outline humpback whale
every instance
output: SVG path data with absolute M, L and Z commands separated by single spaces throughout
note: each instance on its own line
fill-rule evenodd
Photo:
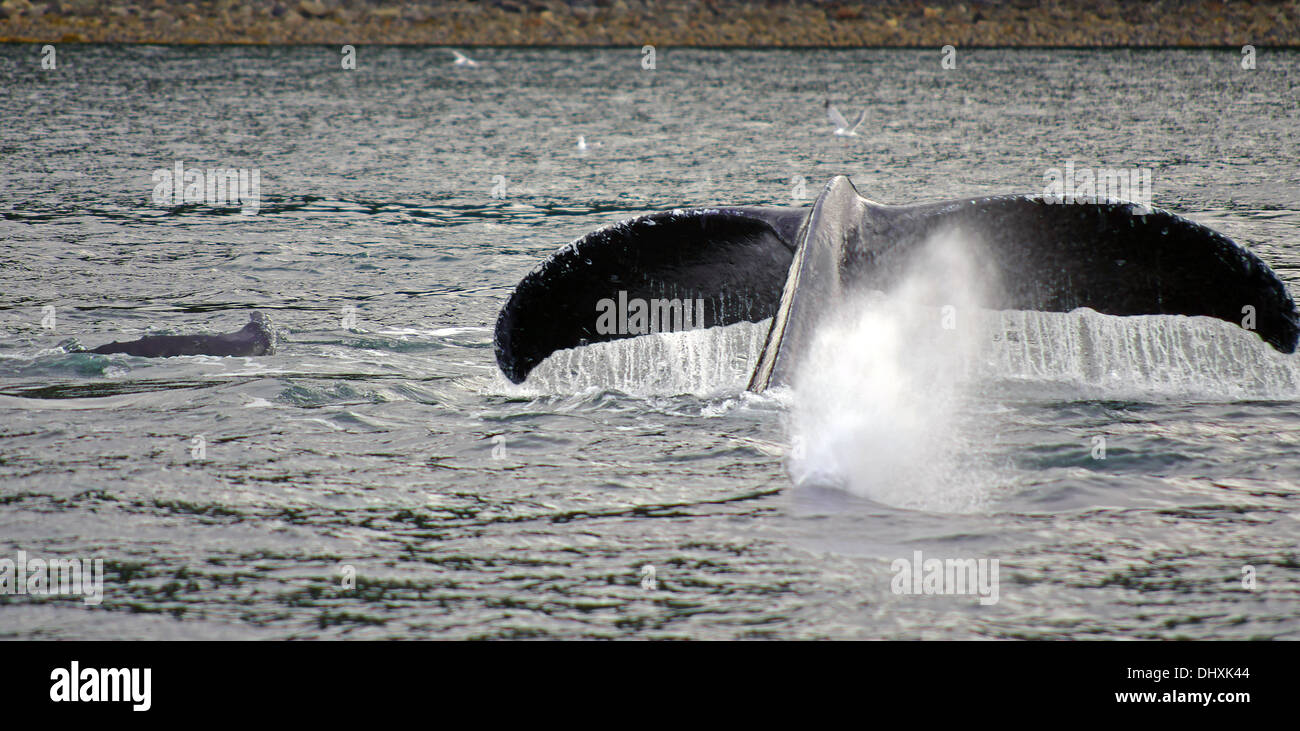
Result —
M 274 354 L 277 344 L 276 335 L 268 316 L 255 310 L 250 316 L 250 321 L 241 329 L 232 333 L 212 335 L 189 335 L 147 336 L 134 341 L 109 343 L 86 351 L 101 354 L 113 354 L 120 353 L 143 357 L 169 357 L 187 355 L 253 356 Z
M 536 365 L 557 350 L 645 334 L 645 328 L 597 328 L 601 300 L 703 301 L 703 327 L 773 320 L 748 386 L 753 392 L 788 383 L 824 312 L 855 292 L 890 292 L 920 259 L 926 243 L 943 234 L 956 234 L 981 273 L 997 279 L 978 306 L 1002 310 L 1070 311 L 1084 307 L 1109 315 L 1163 314 L 1213 317 L 1249 328 L 1279 352 L 1294 353 L 1300 333 L 1300 317 L 1284 284 L 1260 258 L 1220 233 L 1164 210 L 1116 200 L 1065 203 L 1047 196 L 1007 195 L 898 206 L 879 204 L 861 196 L 846 176 L 833 177 L 811 207 L 753 206 L 683 209 L 654 213 L 599 229 L 556 251 L 520 281 L 500 311 L 493 336 L 498 366 L 510 381 L 521 384 Z

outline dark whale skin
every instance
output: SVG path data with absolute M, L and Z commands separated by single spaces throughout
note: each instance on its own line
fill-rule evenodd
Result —
M 99 354 L 122 354 L 153 358 L 198 355 L 229 356 L 258 356 L 275 354 L 277 344 L 276 334 L 268 317 L 260 312 L 254 312 L 245 326 L 236 332 L 216 335 L 180 335 L 148 336 L 133 341 L 108 343 L 86 351 Z

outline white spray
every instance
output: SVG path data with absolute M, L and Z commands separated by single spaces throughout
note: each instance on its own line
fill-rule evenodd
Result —
M 956 511 L 976 509 L 987 496 L 988 486 L 969 462 L 973 451 L 963 446 L 973 437 L 972 426 L 958 417 L 971 356 L 978 348 L 977 309 L 990 287 L 996 285 L 982 269 L 970 243 L 956 234 L 944 234 L 923 245 L 902 278 L 887 296 L 865 292 L 851 301 L 830 306 L 792 380 L 789 471 L 796 485 L 834 486 L 880 502 L 903 507 Z

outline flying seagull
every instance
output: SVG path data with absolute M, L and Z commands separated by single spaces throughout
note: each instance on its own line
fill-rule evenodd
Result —
M 830 103 L 828 98 L 825 103 L 826 112 L 829 120 L 836 126 L 833 134 L 841 136 L 856 136 L 858 127 L 862 124 L 866 115 L 866 109 L 863 110 L 851 126 L 837 108 Z
M 477 62 L 458 51 L 453 49 L 448 49 L 454 54 L 455 58 L 454 65 L 474 67 L 478 66 Z

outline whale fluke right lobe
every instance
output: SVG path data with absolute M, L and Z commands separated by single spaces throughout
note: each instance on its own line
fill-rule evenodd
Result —
M 903 206 L 882 205 L 861 197 L 846 177 L 836 177 L 824 188 L 798 235 L 798 245 L 777 315 L 750 384 L 752 391 L 787 382 L 822 315 L 855 291 L 891 292 L 926 264 L 927 245 L 945 238 L 956 240 L 972 265 L 972 273 L 991 285 L 980 289 L 979 308 L 1068 312 L 1081 307 L 1116 316 L 1158 314 L 1214 317 L 1250 329 L 1279 352 L 1294 353 L 1300 336 L 1300 318 L 1287 288 L 1263 261 L 1222 234 L 1169 212 L 1125 202 L 1058 203 L 1036 196 L 1010 195 Z M 926 304 L 940 306 L 951 303 L 937 300 Z

